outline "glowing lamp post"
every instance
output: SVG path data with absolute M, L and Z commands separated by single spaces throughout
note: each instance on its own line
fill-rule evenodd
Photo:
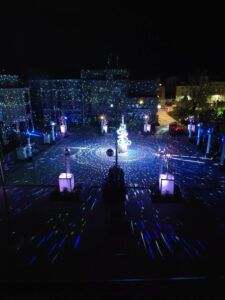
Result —
M 19 146 L 21 147 L 16 148 L 17 157 L 19 160 L 23 160 L 27 158 L 27 151 L 26 147 Z
M 60 130 L 63 135 L 66 134 L 67 130 L 66 129 L 66 125 L 65 124 L 61 124 L 60 126 Z
M 30 133 L 28 133 L 27 136 L 27 157 L 30 161 L 32 158 L 32 151 L 31 140 Z
M 192 137 L 192 133 L 196 132 L 195 131 L 195 125 L 193 124 L 194 120 L 192 119 L 190 119 L 190 123 L 188 124 L 188 128 L 189 136 L 187 137 L 191 138 Z
M 66 130 L 67 133 L 67 123 L 68 117 L 66 116 L 64 116 L 64 123 Z
M 102 135 L 107 133 L 108 129 L 108 127 L 106 119 L 104 115 L 101 115 L 100 117 L 101 129 L 101 133 Z
M 44 133 L 43 137 L 44 135 L 44 144 L 50 144 L 50 133 L 49 135 L 46 131 L 46 133 Z
M 55 135 L 55 129 L 56 123 L 52 121 L 51 123 L 52 133 L 51 131 L 52 138 L 52 142 L 55 143 L 55 138 L 56 140 Z
M 150 132 L 151 130 L 151 125 L 149 124 L 148 123 L 149 118 L 146 114 L 144 117 L 144 132 Z
M 71 157 L 70 149 L 66 148 L 65 149 L 64 153 L 65 159 L 65 164 L 66 172 L 59 175 L 59 188 L 60 192 L 65 192 L 63 191 L 72 192 L 74 188 L 74 175 L 71 173 L 70 168 L 70 155 Z
M 124 122 L 124 116 L 122 116 L 122 123 L 120 125 L 119 129 L 117 130 L 118 142 L 119 153 L 123 153 L 127 152 L 127 147 L 131 145 L 131 141 L 128 138 L 128 133 L 126 129 L 126 124 Z
M 225 134 L 222 138 L 222 147 L 221 156 L 220 165 L 223 166 L 225 165 Z
M 70 154 L 71 156 L 70 149 L 69 148 L 65 148 L 64 154 L 65 156 L 65 161 L 66 173 L 70 173 Z
M 198 123 L 197 128 L 198 126 L 197 133 L 197 140 L 196 145 L 199 146 L 201 141 L 202 129 L 202 123 Z
M 60 126 L 60 131 L 64 136 L 67 132 L 67 116 L 63 116 L 65 117 L 62 117 L 62 124 Z
M 207 132 L 208 137 L 207 144 L 206 152 L 206 156 L 209 156 L 211 146 L 211 142 L 212 138 L 213 128 L 209 128 Z
M 140 99 L 139 102 L 140 105 L 143 105 L 144 104 L 144 100 L 142 99 Z

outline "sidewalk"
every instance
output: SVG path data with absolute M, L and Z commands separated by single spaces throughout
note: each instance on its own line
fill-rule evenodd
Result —
M 160 128 L 162 126 L 167 126 L 171 123 L 177 121 L 169 115 L 164 109 L 160 109 L 158 113 L 159 119 Z
M 32 157 L 34 158 L 46 151 L 51 149 L 56 145 L 60 143 L 65 138 L 59 135 L 57 139 L 56 140 L 55 144 L 51 143 L 52 144 L 44 144 L 43 139 L 38 137 L 33 137 L 31 142 L 32 148 Z M 11 160 L 7 160 L 5 155 L 4 160 L 4 170 L 7 176 L 8 174 L 17 170 L 17 169 L 28 162 L 27 160 L 21 160 L 17 159 L 16 152 L 16 148 L 15 150 L 8 154 L 7 156 L 11 157 Z M 70 134 L 66 135 L 68 136 L 72 135 Z
M 167 133 L 169 130 L 169 124 L 176 121 L 176 120 L 169 115 L 166 110 L 162 109 L 160 109 L 158 113 L 158 120 L 160 125 L 156 130 L 156 135 L 161 135 Z

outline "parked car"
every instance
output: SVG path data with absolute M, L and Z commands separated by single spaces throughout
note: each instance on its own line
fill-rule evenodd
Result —
M 169 127 L 169 133 L 172 134 L 186 134 L 188 129 L 186 128 L 188 127 L 178 122 L 174 122 L 170 124 Z

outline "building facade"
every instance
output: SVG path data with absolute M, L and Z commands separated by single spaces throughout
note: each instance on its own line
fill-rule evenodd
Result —
M 85 122 L 102 114 L 113 116 L 116 108 L 118 112 L 137 112 L 141 115 L 147 110 L 151 114 L 153 123 L 156 119 L 158 99 L 157 95 L 158 89 L 158 82 L 151 80 L 146 81 L 130 80 L 129 70 L 123 69 L 106 69 L 102 70 L 82 70 L 80 79 L 54 80 L 32 80 L 28 82 L 31 89 L 32 101 L 32 105 L 37 112 L 38 118 L 47 122 L 53 120 L 57 121 L 60 116 L 67 115 L 68 121 L 73 123 Z
M 9 143 L 10 137 L 15 132 L 25 131 L 33 127 L 32 114 L 31 104 L 30 99 L 30 90 L 26 87 L 22 87 L 18 76 L 12 75 L 0 75 L 0 118 L 1 138 L 4 146 Z
M 212 105 L 219 105 L 219 104 L 223 106 L 225 105 L 225 81 L 209 81 L 207 85 L 207 94 L 208 92 L 207 98 L 207 102 Z M 193 99 L 192 98 L 193 90 L 197 91 L 197 90 L 201 89 L 199 85 L 177 85 L 176 88 L 176 100 L 179 101 L 185 97 L 189 100 Z

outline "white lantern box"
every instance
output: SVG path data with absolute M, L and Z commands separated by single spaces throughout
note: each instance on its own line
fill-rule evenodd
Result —
M 67 128 L 66 125 L 62 124 L 60 127 L 60 130 L 62 134 L 65 134 L 67 132 Z
M 195 129 L 195 125 L 193 124 L 188 124 L 188 130 L 194 133 L 196 128 Z
M 65 190 L 69 192 L 72 192 L 74 189 L 74 175 L 71 173 L 61 173 L 59 176 L 59 186 L 60 192 L 64 192 Z
M 144 124 L 144 132 L 151 132 L 151 125 L 149 124 Z
M 44 134 L 44 144 L 50 144 L 51 140 L 50 138 L 50 134 Z
M 108 129 L 108 125 L 103 125 L 103 133 L 107 133 Z
M 160 174 L 159 179 L 159 189 L 162 196 L 167 195 L 174 195 L 174 175 L 167 173 L 165 174 Z
M 19 160 L 23 160 L 27 159 L 27 147 L 21 147 L 23 146 L 16 148 L 17 157 Z

